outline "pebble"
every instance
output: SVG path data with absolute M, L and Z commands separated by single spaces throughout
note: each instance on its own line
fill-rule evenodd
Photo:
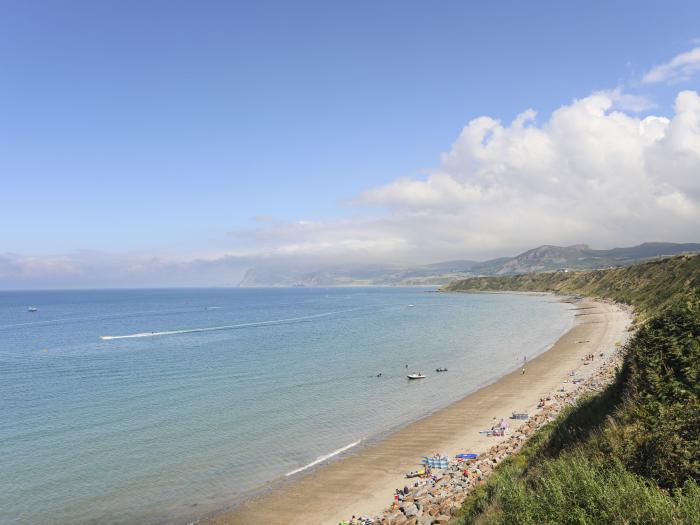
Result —
M 545 405 L 522 426 L 504 440 L 494 445 L 477 459 L 460 462 L 451 460 L 447 469 L 443 471 L 434 469 L 433 478 L 422 478 L 414 483 L 408 494 L 404 496 L 400 508 L 396 502 L 377 516 L 362 516 L 356 524 L 397 525 L 431 525 L 448 523 L 458 513 L 462 503 L 473 488 L 483 482 L 497 464 L 519 451 L 526 439 L 547 422 L 554 420 L 564 407 L 575 403 L 584 394 L 600 391 L 614 380 L 617 368 L 622 363 L 622 352 L 617 348 L 611 355 L 590 377 L 577 383 L 573 391 L 558 392 L 550 396 Z

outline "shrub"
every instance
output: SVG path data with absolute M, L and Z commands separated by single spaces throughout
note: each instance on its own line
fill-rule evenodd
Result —
M 582 399 L 576 406 L 566 410 L 553 422 L 540 429 L 517 455 L 502 463 L 486 483 L 467 498 L 456 524 L 593 524 L 700 523 L 700 349 L 700 299 L 696 291 L 687 291 L 677 296 L 666 309 L 654 316 L 640 329 L 627 347 L 625 363 L 616 381 L 600 394 Z

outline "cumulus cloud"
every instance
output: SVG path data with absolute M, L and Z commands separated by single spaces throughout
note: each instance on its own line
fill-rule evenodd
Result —
M 528 108 L 508 124 L 484 115 L 469 121 L 434 170 L 419 178 L 402 178 L 359 194 L 353 202 L 374 211 L 341 220 L 301 220 L 290 223 L 258 216 L 252 228 L 230 232 L 235 252 L 203 259 L 176 262 L 152 257 L 129 258 L 103 254 L 79 254 L 67 257 L 37 258 L 8 255 L 0 257 L 0 287 L 21 287 L 26 284 L 61 286 L 180 285 L 235 284 L 248 267 L 271 262 L 310 268 L 333 263 L 432 262 L 454 258 L 484 258 L 515 253 L 544 243 L 566 245 L 584 242 L 600 248 L 627 245 L 656 240 L 686 242 L 700 240 L 700 98 L 695 91 L 679 92 L 671 116 L 637 115 L 645 100 L 625 98 L 621 90 L 598 92 L 560 107 L 545 119 L 539 119 L 535 111 Z
M 561 107 L 540 123 L 534 110 L 528 109 L 506 124 L 487 116 L 475 118 L 465 126 L 450 149 L 442 155 L 439 167 L 420 178 L 402 178 L 359 194 L 352 202 L 375 208 L 375 215 L 335 221 L 307 221 L 262 225 L 258 229 L 233 232 L 236 237 L 274 256 L 307 254 L 322 258 L 424 262 L 456 257 L 483 258 L 513 253 L 545 243 L 566 245 L 584 242 L 602 248 L 655 240 L 682 241 L 698 240 L 700 217 L 700 97 L 694 91 L 679 92 L 672 117 L 650 115 L 643 117 L 620 107 L 621 89 L 598 92 Z
M 543 242 L 585 242 L 609 246 L 655 239 L 687 240 L 698 235 L 700 219 L 700 98 L 696 92 L 685 91 L 678 94 L 673 117 L 651 116 L 641 118 L 615 109 L 616 92 L 600 92 L 561 107 L 539 126 L 531 109 L 523 113 L 507 126 L 489 117 L 476 118 L 467 124 L 449 151 L 443 155 L 440 168 L 422 179 L 404 179 L 364 192 L 359 201 L 386 208 L 409 222 L 419 214 L 423 223 L 431 222 L 435 225 L 434 236 L 441 236 L 445 222 L 451 225 L 448 230 L 461 232 L 464 252 L 483 251 L 467 242 L 478 237 L 491 249 L 532 245 Z
M 671 83 L 684 81 L 689 79 L 700 70 L 700 47 L 696 47 L 688 51 L 675 56 L 668 62 L 655 66 L 643 76 L 642 82 L 648 84 L 664 82 L 671 82 Z
M 606 95 L 613 101 L 615 108 L 634 113 L 638 113 L 652 109 L 656 107 L 656 105 L 648 96 L 636 94 L 631 94 L 626 92 L 620 87 L 611 90 L 598 92 L 598 94 Z

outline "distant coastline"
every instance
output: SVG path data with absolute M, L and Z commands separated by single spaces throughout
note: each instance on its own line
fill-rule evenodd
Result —
M 538 272 L 550 272 L 576 270 L 586 270 L 628 266 L 639 262 L 660 259 L 684 253 L 700 253 L 700 243 L 647 242 L 636 246 L 603 250 L 593 249 L 584 244 L 565 246 L 543 245 L 516 255 L 483 261 L 463 260 L 446 261 L 429 264 L 348 264 L 314 268 L 310 267 L 296 268 L 292 266 L 269 263 L 249 268 L 237 286 L 242 287 L 319 287 L 342 286 L 442 286 L 461 279 L 486 276 L 505 276 Z

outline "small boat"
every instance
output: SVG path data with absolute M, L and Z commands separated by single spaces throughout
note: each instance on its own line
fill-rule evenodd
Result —
M 28 307 L 28 312 L 35 312 L 37 311 L 37 307 L 33 306 L 29 306 L 31 307 Z
M 422 379 L 426 377 L 426 376 L 419 372 L 420 373 L 415 374 L 411 374 L 407 375 L 407 377 L 409 380 Z
M 408 307 L 413 307 L 416 305 L 412 304 L 409 304 Z
M 448 370 L 447 368 L 443 367 L 442 368 L 438 368 L 437 367 L 436 372 L 447 372 Z

